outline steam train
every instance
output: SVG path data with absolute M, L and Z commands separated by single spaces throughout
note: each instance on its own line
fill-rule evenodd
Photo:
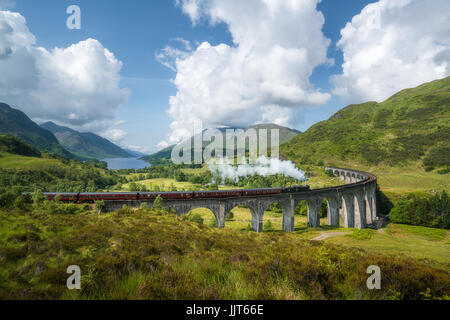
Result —
M 44 193 L 44 196 L 49 200 L 58 200 L 63 202 L 86 203 L 92 203 L 96 201 L 140 201 L 154 201 L 159 195 L 164 200 L 179 200 L 202 199 L 218 199 L 231 198 L 274 195 L 285 193 L 295 193 L 309 191 L 311 187 L 307 186 L 292 186 L 294 187 L 282 188 L 243 189 L 238 190 L 210 191 L 169 192 L 156 192 L 104 193 Z M 23 197 L 31 197 L 31 193 L 23 193 Z

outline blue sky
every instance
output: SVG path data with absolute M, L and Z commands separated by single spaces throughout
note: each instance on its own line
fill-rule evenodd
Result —
M 170 81 L 176 77 L 177 73 L 163 65 L 155 59 L 155 54 L 169 46 L 179 47 L 181 43 L 174 39 L 183 39 L 189 41 L 194 49 L 202 42 L 207 41 L 213 46 L 223 43 L 235 48 L 228 24 L 221 22 L 212 26 L 206 18 L 194 25 L 192 17 L 184 12 L 182 6 L 175 6 L 175 0 L 132 0 L 124 1 L 102 0 L 42 0 L 38 1 L 24 0 L 15 0 L 15 6 L 8 9 L 25 17 L 29 30 L 36 38 L 36 45 L 50 51 L 55 47 L 65 48 L 90 38 L 97 40 L 124 64 L 120 72 L 120 87 L 130 89 L 130 96 L 120 109 L 102 110 L 113 114 L 111 121 L 122 121 L 115 127 L 125 134 L 115 141 L 123 146 L 135 146 L 147 151 L 156 150 L 156 145 L 170 135 L 173 117 L 165 111 L 170 108 L 169 97 L 175 95 L 180 89 Z M 314 88 L 324 93 L 330 93 L 330 97 L 326 102 L 314 107 L 305 107 L 299 112 L 289 113 L 292 117 L 288 123 L 301 131 L 305 130 L 317 121 L 326 120 L 349 101 L 340 96 L 332 93 L 335 86 L 330 81 L 330 76 L 343 74 L 343 51 L 335 45 L 341 37 L 341 30 L 370 3 L 378 2 L 367 0 L 324 0 L 316 6 L 325 19 L 322 31 L 324 36 L 332 41 L 327 50 L 327 59 L 334 59 L 333 66 L 321 64 L 315 68 L 309 80 Z M 70 30 L 66 28 L 66 8 L 74 3 L 81 8 L 81 30 Z M 101 133 L 105 128 L 89 124 L 85 127 Z M 355 100 L 363 103 L 365 96 L 360 95 Z

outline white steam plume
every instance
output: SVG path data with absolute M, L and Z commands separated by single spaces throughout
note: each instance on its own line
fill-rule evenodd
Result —
M 256 160 L 255 164 L 250 164 L 246 163 L 239 166 L 234 166 L 228 161 L 221 158 L 213 162 L 207 163 L 211 172 L 219 174 L 222 178 L 222 181 L 229 179 L 233 180 L 237 183 L 240 177 L 245 177 L 257 174 L 261 176 L 267 176 L 280 174 L 291 177 L 301 182 L 307 181 L 307 178 L 304 172 L 296 168 L 294 164 L 290 161 L 282 161 L 276 158 L 269 158 L 262 156 Z

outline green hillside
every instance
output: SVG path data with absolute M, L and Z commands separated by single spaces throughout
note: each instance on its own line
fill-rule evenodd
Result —
M 0 103 L 0 134 L 9 134 L 20 138 L 38 149 L 57 154 L 58 155 L 70 158 L 74 158 L 74 156 L 60 145 L 54 135 L 50 132 L 42 128 L 31 120 L 27 115 L 19 110 L 11 108 L 10 106 L 4 103 Z
M 239 128 L 222 128 L 218 129 L 224 134 L 224 140 L 223 145 L 226 146 L 225 137 L 226 129 L 242 130 L 246 131 L 250 129 L 255 129 L 258 133 L 258 130 L 267 130 L 268 136 L 267 141 L 269 149 L 271 146 L 271 130 L 275 129 L 279 129 L 279 138 L 280 144 L 286 143 L 291 140 L 301 132 L 294 129 L 289 128 L 273 124 L 260 124 L 251 126 L 245 129 Z M 175 146 L 170 146 L 152 155 L 147 156 L 142 158 L 144 160 L 150 162 L 164 160 L 168 160 L 171 158 L 172 152 Z M 203 142 L 203 150 L 212 143 L 210 142 Z M 191 145 L 194 146 L 194 138 L 191 138 Z M 246 151 L 248 151 L 248 143 L 246 143 Z M 191 150 L 192 154 L 193 159 L 193 146 Z M 223 149 L 223 155 L 227 152 Z
M 370 102 L 358 105 L 351 105 L 341 110 L 328 120 L 316 124 L 303 134 L 299 135 L 281 147 L 282 154 L 298 163 L 348 165 L 401 167 L 411 164 L 431 171 L 435 168 L 450 167 L 450 77 L 424 84 L 416 88 L 403 90 L 382 103 Z
M 113 172 L 107 170 L 99 163 L 94 160 L 83 163 L 77 160 L 64 158 L 53 154 L 39 151 L 18 138 L 10 135 L 0 135 L 0 207 L 7 207 L 12 205 L 12 202 L 21 191 L 32 191 L 39 189 L 46 191 L 63 192 L 68 192 L 97 191 L 103 189 L 109 188 L 120 182 L 125 182 L 124 179 Z
M 16 137 L 11 135 L 0 135 L 0 152 L 4 152 L 18 155 L 34 157 L 40 157 L 41 153 L 35 148 Z
M 52 122 L 47 122 L 41 125 L 41 127 L 53 133 L 61 145 L 74 154 L 83 158 L 103 159 L 110 158 L 124 158 L 131 157 L 132 155 L 106 139 L 92 133 L 81 133 L 70 128 L 56 125 Z

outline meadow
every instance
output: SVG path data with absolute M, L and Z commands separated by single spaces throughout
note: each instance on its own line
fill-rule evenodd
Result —
M 448 262 L 448 233 L 403 229 L 396 226 L 386 236 L 374 234 L 369 237 L 354 234 L 356 230 L 346 230 L 350 235 L 336 236 L 323 241 L 311 241 L 317 234 L 333 231 L 326 227 L 312 230 L 301 227 L 291 234 L 274 231 L 260 234 L 228 228 L 219 230 L 204 224 L 186 221 L 163 210 L 143 209 L 135 210 L 130 208 L 111 213 L 98 215 L 91 212 L 72 214 L 52 214 L 36 211 L 0 210 L 0 299 L 239 299 L 448 299 L 450 295 L 450 282 Z M 385 251 L 372 250 L 373 245 L 382 241 L 404 241 L 406 236 L 427 244 L 435 243 L 435 249 L 421 253 L 427 258 L 419 260 L 412 253 L 417 250 L 410 246 L 407 254 L 393 254 L 385 243 Z M 66 288 L 67 268 L 71 265 L 79 265 L 82 271 L 82 290 L 70 291 Z M 369 265 L 379 265 L 382 271 L 382 290 L 368 290 L 366 286 L 367 275 L 366 270 Z M 352 243 L 333 243 L 339 239 Z
M 161 178 L 145 179 L 139 180 L 139 176 L 144 176 L 139 173 L 123 174 L 122 176 L 129 182 L 113 189 L 116 191 L 130 191 L 130 183 L 135 182 L 136 184 L 145 186 L 147 190 L 154 190 L 156 186 L 163 191 L 178 191 L 199 190 L 204 189 L 204 186 L 186 181 L 181 182 L 173 178 Z M 314 166 L 300 166 L 299 168 L 307 173 L 308 181 L 304 183 L 308 185 L 312 188 L 320 188 L 328 186 L 335 186 L 343 183 L 337 178 L 328 176 L 322 167 Z M 180 170 L 185 174 L 194 175 L 203 175 L 209 172 L 207 165 L 205 165 L 201 168 L 194 169 L 186 168 Z M 240 187 L 228 184 L 229 185 L 219 185 L 217 189 L 222 190 L 239 189 Z

